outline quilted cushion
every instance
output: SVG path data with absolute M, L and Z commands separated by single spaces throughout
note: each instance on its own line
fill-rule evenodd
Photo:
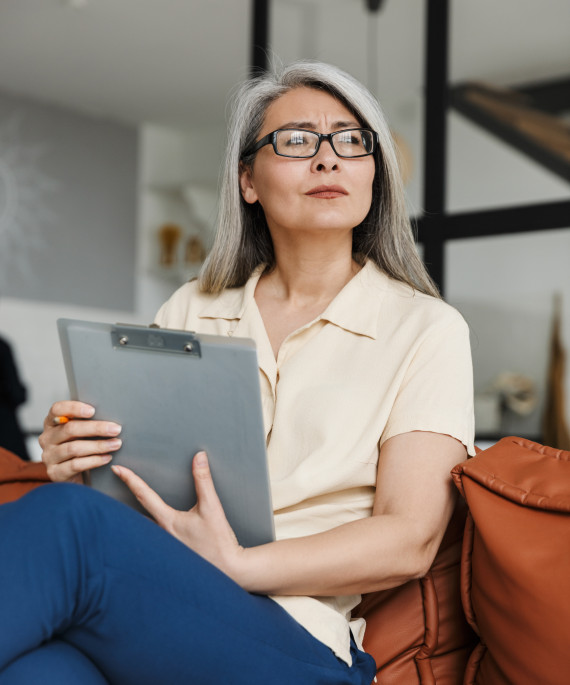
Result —
M 570 453 L 548 447 L 518 437 L 509 437 L 454 468 L 453 476 L 469 507 L 463 547 L 461 589 L 466 616 L 480 637 L 480 644 L 472 654 L 466 670 L 465 685 L 562 685 L 570 682 Z
M 464 616 L 460 596 L 460 563 L 462 538 L 467 508 L 462 500 L 458 500 L 456 508 L 431 569 L 423 579 L 411 581 L 402 586 L 365 595 L 355 614 L 365 618 L 367 624 L 364 641 L 364 648 L 375 658 L 379 685 L 461 685 L 468 658 L 475 644 L 475 636 L 469 627 Z

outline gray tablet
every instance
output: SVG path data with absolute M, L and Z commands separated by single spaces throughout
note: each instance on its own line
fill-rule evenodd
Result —
M 190 461 L 199 449 L 207 452 L 215 485 L 228 519 L 240 543 L 245 546 L 259 545 L 274 539 L 273 520 L 260 395 L 258 366 L 255 343 L 250 339 L 230 338 L 148 327 L 58 319 L 58 327 L 71 398 L 91 404 L 96 408 L 95 418 L 114 421 L 122 425 L 122 445 L 111 462 L 130 467 L 172 506 L 182 510 L 189 509 L 196 500 Z M 90 478 L 93 487 L 139 509 L 136 499 L 107 465 L 91 471 Z

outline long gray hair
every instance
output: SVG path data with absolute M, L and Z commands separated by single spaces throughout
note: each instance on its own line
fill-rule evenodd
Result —
M 369 91 L 353 77 L 331 65 L 309 61 L 301 61 L 250 80 L 241 85 L 233 101 L 233 109 L 228 131 L 228 143 L 221 181 L 220 203 L 214 244 L 199 276 L 200 290 L 211 293 L 244 285 L 256 267 L 263 263 L 269 271 L 276 264 L 273 245 L 263 211 L 259 203 L 250 206 L 241 196 L 239 181 L 240 164 L 252 165 L 256 154 L 243 157 L 243 153 L 255 143 L 263 124 L 266 111 L 270 104 L 289 90 L 300 87 L 316 88 L 329 93 L 351 111 L 363 127 L 370 128 L 378 133 L 379 143 L 375 156 L 376 173 L 374 178 L 371 208 L 363 222 L 353 230 L 353 258 L 361 264 L 368 258 L 390 276 L 424 293 L 439 297 L 438 291 L 417 252 L 405 204 L 403 185 L 392 138 L 379 104 Z

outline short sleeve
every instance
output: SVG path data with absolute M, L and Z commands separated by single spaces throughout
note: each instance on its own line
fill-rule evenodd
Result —
M 200 295 L 197 291 L 196 280 L 193 280 L 184 284 L 175 291 L 166 302 L 162 304 L 154 318 L 154 323 L 162 328 L 185 329 L 189 324 L 192 317 L 192 306 L 195 305 L 199 306 Z
M 162 328 L 168 328 L 168 302 L 164 302 L 161 306 L 155 316 L 154 320 L 154 324 L 155 324 Z
M 451 309 L 452 317 L 443 324 L 433 325 L 423 336 L 405 372 L 380 441 L 380 446 L 391 437 L 410 431 L 426 431 L 450 435 L 463 443 L 467 448 L 469 455 L 474 455 L 474 420 L 473 371 L 468 326 L 459 313 Z

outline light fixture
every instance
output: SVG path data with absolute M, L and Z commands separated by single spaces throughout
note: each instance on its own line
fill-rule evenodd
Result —
M 382 3 L 383 5 L 383 0 L 365 0 L 366 2 L 367 9 L 371 12 L 376 12 L 380 10 Z

